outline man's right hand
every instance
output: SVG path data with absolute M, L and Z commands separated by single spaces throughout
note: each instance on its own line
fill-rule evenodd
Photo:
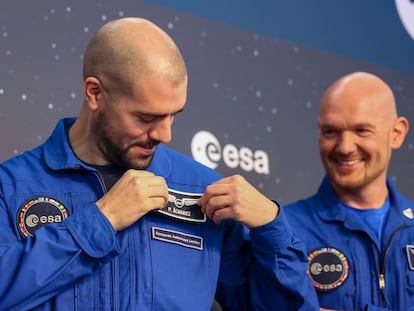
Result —
M 100 199 L 96 203 L 103 213 L 108 219 L 116 231 L 125 229 L 150 211 L 164 208 L 168 201 L 168 188 L 165 179 L 150 172 L 139 170 L 130 169 L 125 173 L 111 189 L 111 190 Z

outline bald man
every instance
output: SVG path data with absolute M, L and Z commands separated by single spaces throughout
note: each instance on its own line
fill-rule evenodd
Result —
M 215 298 L 225 310 L 315 310 L 319 308 L 316 295 L 306 274 L 307 259 L 303 244 L 294 236 L 284 213 L 278 205 L 265 197 L 240 176 L 222 177 L 212 170 L 164 145 L 171 141 L 171 126 L 176 114 L 184 109 L 187 92 L 187 73 L 184 61 L 176 45 L 166 33 L 149 21 L 137 18 L 124 18 L 104 24 L 92 38 L 84 56 L 84 102 L 77 118 L 67 118 L 60 120 L 50 138 L 42 145 L 0 164 L 0 310 L 178 310 L 182 311 L 209 310 Z
M 326 176 L 316 194 L 311 197 L 286 206 L 285 210 L 296 233 L 305 244 L 308 254 L 308 274 L 318 294 L 320 305 L 324 308 L 342 310 L 414 310 L 414 202 L 408 200 L 400 194 L 391 180 L 387 176 L 387 171 L 393 150 L 400 148 L 408 131 L 409 125 L 406 118 L 398 116 L 393 92 L 385 82 L 373 74 L 362 72 L 355 72 L 342 77 L 326 90 L 321 100 L 318 124 L 320 155 L 326 172 Z

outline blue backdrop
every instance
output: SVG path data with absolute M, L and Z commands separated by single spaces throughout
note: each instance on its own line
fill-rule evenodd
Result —
M 215 168 L 224 175 L 240 173 L 266 194 L 285 203 L 312 194 L 318 186 L 323 174 L 318 152 L 316 122 L 320 97 L 325 89 L 342 74 L 357 70 L 369 71 L 379 75 L 390 84 L 396 95 L 399 113 L 406 116 L 414 126 L 413 112 L 414 108 L 414 5 L 412 0 L 380 1 L 334 0 L 292 1 L 258 0 L 140 1 L 136 0 L 42 1 L 5 0 L 0 15 L 0 160 L 4 160 L 42 142 L 49 136 L 58 118 L 76 115 L 81 107 L 83 97 L 81 69 L 84 48 L 95 30 L 109 19 L 127 16 L 143 16 L 157 23 L 173 37 L 181 49 L 187 62 L 190 76 L 188 104 L 184 112 L 178 116 L 173 128 L 173 147 Z M 411 130 L 402 148 L 393 154 L 390 174 L 404 194 L 414 199 L 414 136 Z

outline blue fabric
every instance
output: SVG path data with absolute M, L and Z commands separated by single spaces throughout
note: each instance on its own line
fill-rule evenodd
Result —
M 232 221 L 226 221 L 218 226 L 208 219 L 204 224 L 174 219 L 156 212 L 149 213 L 127 229 L 116 233 L 95 203 L 105 192 L 102 177 L 95 169 L 84 164 L 74 155 L 66 135 L 66 130 L 75 119 L 62 119 L 45 144 L 0 164 L 0 310 L 173 310 L 210 310 L 215 295 L 225 310 L 318 310 L 317 298 L 305 273 L 307 261 L 303 245 L 295 238 L 283 212 L 272 222 L 249 232 L 245 227 Z M 188 193 L 202 193 L 207 185 L 222 177 L 217 173 L 193 160 L 164 146 L 158 146 L 153 161 L 148 170 L 165 178 L 169 188 Z M 62 221 L 45 225 L 34 232 L 34 237 L 20 234 L 21 215 L 26 203 L 39 196 L 59 200 L 70 216 Z M 166 230 L 179 237 L 191 237 L 202 245 L 201 250 L 156 239 L 153 232 L 158 230 Z
M 371 231 L 374 236 L 375 236 L 377 245 L 379 245 L 379 241 L 380 241 L 382 237 L 382 233 L 386 217 L 390 206 L 389 197 L 387 197 L 386 202 L 380 208 L 358 209 L 352 207 L 345 204 L 341 204 L 348 209 L 350 213 L 354 214 L 358 219 L 366 225 L 366 229 Z
M 296 235 L 304 242 L 308 254 L 313 254 L 315 250 L 320 250 L 326 248 L 333 248 L 339 250 L 349 262 L 349 273 L 347 279 L 339 286 L 326 291 L 318 289 L 318 296 L 321 307 L 343 310 L 414 310 L 414 271 L 410 264 L 410 259 L 414 264 L 414 260 L 408 253 L 407 247 L 414 245 L 414 223 L 413 216 L 414 202 L 403 197 L 397 190 L 391 180 L 387 179 L 389 194 L 390 205 L 387 217 L 383 227 L 382 239 L 378 242 L 371 230 L 347 208 L 339 201 L 328 179 L 325 177 L 316 194 L 306 199 L 285 206 L 285 211 Z M 384 288 L 380 289 L 379 282 L 379 274 L 384 274 Z

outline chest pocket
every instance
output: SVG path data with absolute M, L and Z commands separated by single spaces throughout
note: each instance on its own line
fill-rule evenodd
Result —
M 309 263 L 307 272 L 314 286 L 317 291 L 321 306 L 328 308 L 333 308 L 337 306 L 351 310 L 353 307 L 352 300 L 353 302 L 353 293 L 355 288 L 353 276 L 354 268 L 352 265 L 353 261 L 348 253 L 346 254 L 341 250 L 335 247 L 328 246 L 324 247 L 319 247 L 309 253 L 308 256 Z
M 213 300 L 218 277 L 222 240 L 222 230 L 210 221 L 203 223 L 179 220 L 160 214 L 152 214 L 149 218 L 151 254 L 152 253 L 151 263 L 155 268 L 152 277 L 154 286 L 153 290 L 158 292 L 157 298 L 162 300 L 162 304 L 171 306 L 171 310 L 186 310 L 187 306 L 197 306 L 208 305 Z
M 403 241 L 399 239 L 395 241 L 402 255 L 400 260 L 402 261 L 400 267 L 401 270 L 399 272 L 395 269 L 398 269 L 397 265 L 393 266 L 391 262 L 387 265 L 392 265 L 394 268 L 388 274 L 398 275 L 395 281 L 404 283 L 397 286 L 402 286 L 401 291 L 406 291 L 405 297 L 408 297 L 410 305 L 414 304 L 414 236 L 411 240 L 413 244 L 407 244 L 403 243 Z M 398 277 L 399 273 L 405 274 L 405 278 Z

